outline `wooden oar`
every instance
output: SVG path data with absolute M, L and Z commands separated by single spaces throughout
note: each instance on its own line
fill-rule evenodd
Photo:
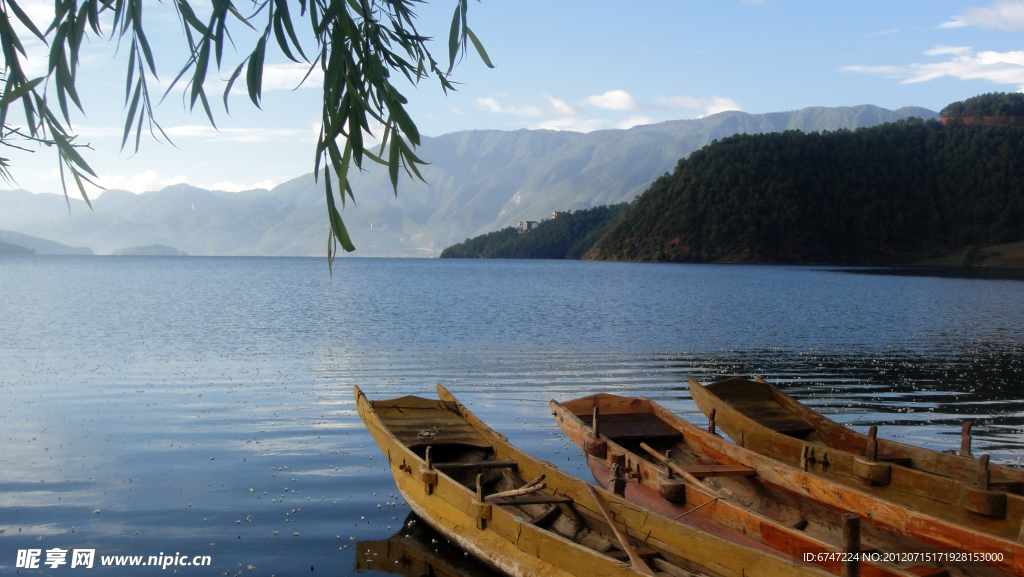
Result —
M 658 462 L 663 463 L 671 470 L 684 478 L 691 483 L 699 486 L 715 496 L 721 498 L 719 493 L 706 485 L 699 479 L 676 464 L 670 461 L 666 463 L 668 459 L 645 443 L 641 443 L 640 447 L 653 456 Z
M 655 574 L 650 568 L 636 553 L 625 537 L 617 527 L 609 512 L 592 485 L 588 483 L 584 483 L 584 485 L 611 529 L 629 558 L 634 569 L 648 575 L 654 576 Z
M 541 483 L 537 485 L 525 486 L 521 488 L 493 494 L 486 497 L 486 500 L 509 497 L 521 496 L 534 493 L 544 489 L 547 487 L 546 483 Z

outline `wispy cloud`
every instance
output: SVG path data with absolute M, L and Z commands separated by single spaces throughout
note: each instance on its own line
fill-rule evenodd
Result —
M 272 180 L 266 180 L 248 184 L 242 184 L 226 181 L 210 184 L 199 184 L 195 186 L 209 190 L 216 190 L 228 192 L 239 192 L 256 189 L 265 189 L 270 190 L 277 184 Z
M 555 98 L 548 94 L 542 92 L 542 94 L 548 101 L 550 107 L 557 116 L 573 116 L 579 114 L 581 111 L 579 106 L 567 103 L 566 101 Z
M 519 107 L 507 104 L 503 105 L 494 98 L 489 97 L 479 98 L 475 101 L 478 105 L 495 113 L 506 114 L 510 114 L 518 116 L 542 116 L 541 110 L 534 106 L 529 106 Z
M 622 129 L 628 129 L 635 126 L 651 124 L 657 120 L 648 116 L 641 116 L 632 116 L 615 124 L 615 128 Z
M 667 108 L 682 108 L 697 111 L 700 113 L 698 117 L 702 117 L 711 115 L 726 111 L 735 110 L 739 111 L 743 108 L 736 102 L 729 98 L 715 96 L 708 98 L 674 97 L 659 97 L 657 100 L 660 105 Z
M 319 126 L 312 126 L 306 129 L 241 128 L 225 128 L 217 129 L 207 125 L 183 125 L 164 128 L 164 132 L 172 139 L 197 138 L 211 142 L 235 142 L 254 143 L 276 141 L 315 141 L 318 134 Z M 121 138 L 123 134 L 123 129 L 116 127 L 90 126 L 74 126 L 78 133 L 83 139 L 97 138 Z
M 623 90 L 611 90 L 599 95 L 589 96 L 583 99 L 582 104 L 609 110 L 622 111 L 635 110 L 641 108 L 641 104 L 631 95 L 627 92 Z
M 566 101 L 547 93 L 540 93 L 546 101 L 543 106 L 514 106 L 498 101 L 506 95 L 476 99 L 478 105 L 494 113 L 544 118 L 531 123 L 523 121 L 522 126 L 541 129 L 578 131 L 583 132 L 611 128 L 627 129 L 635 126 L 653 123 L 670 119 L 665 113 L 672 110 L 685 109 L 692 118 L 694 112 L 700 117 L 728 110 L 741 110 L 740 105 L 731 99 L 723 97 L 695 98 L 689 97 L 659 97 L 652 103 L 642 102 L 627 91 L 620 89 L 612 89 L 599 94 L 587 96 L 575 102 Z M 658 114 L 635 114 L 644 111 L 658 112 Z M 628 116 L 618 114 L 628 112 L 635 113 Z
M 96 182 L 108 190 L 125 190 L 138 194 L 153 191 L 158 191 L 172 185 L 189 183 L 189 179 L 186 175 L 165 176 L 153 170 L 148 170 L 133 175 L 111 174 L 101 174 Z M 271 189 L 277 184 L 270 179 L 251 183 L 237 183 L 229 181 L 225 181 L 208 184 L 194 184 L 199 188 L 229 192 L 238 192 L 256 189 Z M 91 198 L 102 194 L 99 189 L 87 185 Z
M 159 190 L 171 185 L 185 183 L 189 180 L 186 175 L 164 176 L 153 170 L 147 170 L 131 176 L 118 174 L 100 174 L 96 182 L 107 189 L 115 189 L 126 190 L 138 194 L 145 192 Z M 91 194 L 95 194 L 100 191 L 89 186 L 92 190 Z
M 923 54 L 931 56 L 935 56 L 949 54 L 958 56 L 972 52 L 972 47 L 961 47 L 944 45 L 940 45 L 931 49 L 923 51 Z
M 892 34 L 901 32 L 903 30 L 899 29 L 888 29 L 890 30 L 885 30 L 876 32 L 871 35 L 873 36 L 880 36 Z
M 286 90 L 293 90 L 299 88 L 323 88 L 323 72 L 318 63 L 312 65 L 312 72 L 310 64 L 302 63 L 287 63 L 285 64 L 269 64 L 264 66 L 262 85 L 263 91 Z M 246 92 L 244 83 L 236 81 L 232 89 L 240 89 L 240 94 Z
M 582 132 L 586 133 L 591 131 L 603 129 L 608 127 L 608 121 L 603 119 L 588 119 L 572 117 L 565 117 L 546 120 L 535 125 L 533 128 L 565 131 Z
M 1024 0 L 998 0 L 987 7 L 968 7 L 958 16 L 940 25 L 940 28 L 955 28 L 967 26 L 976 26 L 984 28 L 993 28 L 1007 31 L 1024 30 Z
M 915 63 L 904 65 L 873 66 L 857 65 L 841 67 L 841 71 L 874 74 L 900 80 L 902 84 L 918 83 L 948 77 L 964 80 L 983 80 L 998 84 L 1015 85 L 1018 90 L 1024 90 L 1024 51 L 999 52 L 991 51 L 974 51 L 968 47 L 938 46 L 924 53 L 928 55 L 953 55 L 949 60 L 930 63 Z

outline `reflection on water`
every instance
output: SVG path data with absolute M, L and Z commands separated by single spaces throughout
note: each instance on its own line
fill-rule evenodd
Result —
M 836 269 L 836 272 L 873 275 L 934 277 L 943 278 L 972 279 L 999 280 L 1024 280 L 1024 268 L 984 267 L 907 267 L 873 268 Z
M 330 279 L 320 259 L 11 258 L 0 260 L 0 574 L 12 573 L 18 548 L 95 548 L 98 555 L 210 554 L 217 575 L 314 573 L 349 574 L 359 561 L 357 542 L 387 540 L 402 528 L 410 509 L 398 497 L 386 460 L 358 420 L 352 397 L 353 384 L 375 399 L 411 394 L 433 397 L 436 382 L 446 386 L 490 425 L 528 452 L 584 479 L 591 474 L 552 420 L 546 403 L 601 392 L 648 396 L 696 423 L 705 421 L 688 396 L 687 378 L 708 382 L 732 375 L 762 375 L 818 410 L 861 430 L 879 424 L 880 435 L 936 449 L 958 448 L 961 420 L 974 420 L 974 451 L 1014 465 L 1019 461 L 1024 420 L 1020 382 L 1024 352 L 1024 282 L 841 274 L 818 268 L 507 261 L 462 262 L 346 259 Z M 137 569 L 108 567 L 104 575 L 135 575 Z
M 356 544 L 356 560 L 354 568 L 358 573 L 371 570 L 410 577 L 496 577 L 501 575 L 466 554 L 424 523 L 415 514 L 410 513 L 399 530 L 387 540 L 371 541 L 361 541 Z

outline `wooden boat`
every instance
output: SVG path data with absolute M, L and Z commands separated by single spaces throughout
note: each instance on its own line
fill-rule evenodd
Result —
M 857 433 L 830 420 L 789 397 L 767 382 L 731 378 L 705 387 L 690 379 L 690 392 L 698 408 L 739 445 L 828 479 L 921 512 L 1016 542 L 1023 538 L 1024 504 L 1024 471 L 989 464 L 987 455 L 977 460 L 966 456 L 947 454 L 878 438 L 874 427 L 870 436 Z
M 895 564 L 884 562 L 902 552 L 940 552 L 961 549 L 960 542 L 1003 552 L 1006 560 L 1014 553 L 1024 555 L 1024 550 L 1015 543 L 911 511 L 859 491 L 829 481 L 745 449 L 696 426 L 649 400 L 599 394 L 562 403 L 552 400 L 550 405 L 561 429 L 586 455 L 592 472 L 598 484 L 660 514 L 725 537 L 742 535 L 791 557 L 809 550 L 859 550 L 870 554 L 877 562 L 861 564 L 861 575 L 1013 575 L 1024 569 L 1024 556 L 1016 566 L 1010 561 L 986 566 L 964 567 L 962 563 L 916 562 Z M 860 516 L 860 540 L 856 544 L 844 536 L 844 524 L 850 514 Z M 837 573 L 838 565 L 830 562 L 822 567 Z
M 510 445 L 505 437 L 489 429 L 439 384 L 437 401 L 411 396 L 372 402 L 356 387 L 357 412 L 388 459 L 398 489 L 415 513 L 453 543 L 499 571 L 513 576 L 689 576 L 695 573 L 718 576 L 768 575 L 825 576 L 823 571 L 723 539 L 712 534 L 678 524 L 611 493 L 558 471 L 553 465 L 539 461 Z

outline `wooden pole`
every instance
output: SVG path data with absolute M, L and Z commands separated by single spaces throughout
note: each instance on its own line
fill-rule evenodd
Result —
M 878 448 L 877 435 L 877 426 L 871 426 L 868 433 L 869 440 L 867 447 L 866 458 L 871 462 L 877 461 L 877 452 Z
M 979 470 L 978 485 L 980 489 L 986 491 L 990 490 L 990 482 L 991 472 L 989 468 L 989 464 L 990 456 L 987 454 L 983 454 L 979 460 Z
M 607 523 L 618 540 L 623 550 L 629 558 L 634 569 L 648 575 L 654 576 L 654 572 L 650 568 L 636 553 L 632 546 L 628 542 L 626 536 L 619 530 L 603 502 L 593 487 L 588 483 L 583 483 Z
M 599 412 L 599 408 L 595 406 L 593 410 L 592 419 L 592 430 L 595 438 L 599 437 L 599 427 L 598 422 Z
M 708 430 L 711 434 L 716 434 L 716 421 L 715 423 L 717 409 L 712 409 L 709 419 Z
M 860 517 L 855 514 L 848 513 L 843 515 L 843 546 L 842 577 L 859 577 L 860 573 L 860 563 L 859 559 L 860 547 Z
M 972 433 L 971 435 L 972 421 L 965 421 L 962 426 L 960 456 L 971 456 Z

